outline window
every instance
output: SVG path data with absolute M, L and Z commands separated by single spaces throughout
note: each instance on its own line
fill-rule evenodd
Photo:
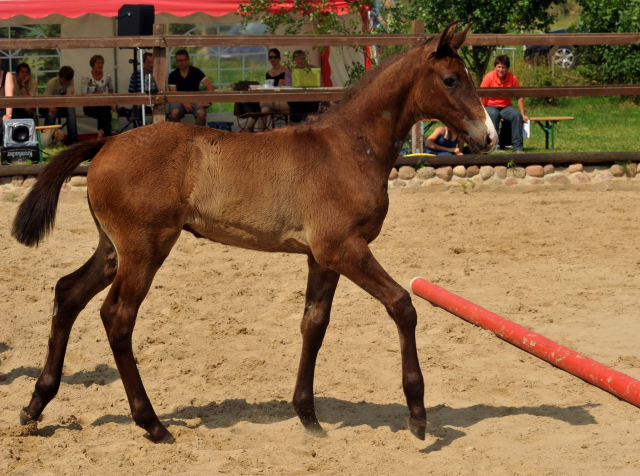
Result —
M 190 56 L 191 65 L 201 69 L 213 84 L 217 90 L 230 90 L 230 84 L 242 80 L 264 81 L 266 72 L 270 67 L 268 60 L 268 46 L 256 46 L 254 47 L 197 47 L 187 48 Z M 170 24 L 169 29 L 170 34 L 197 35 L 256 35 L 263 34 L 266 30 L 266 26 L 259 23 L 248 23 L 244 29 L 241 24 L 211 24 L 205 25 L 183 24 Z M 233 113 L 233 103 L 215 103 L 206 112 L 213 113 Z M 174 55 L 176 51 L 183 48 L 174 48 L 170 49 L 171 70 L 177 68 Z
M 47 82 L 51 78 L 56 77 L 61 66 L 61 53 L 59 49 L 48 49 L 26 50 L 18 49 L 20 50 L 0 50 L 0 68 L 5 71 L 9 71 L 15 74 L 15 69 L 18 64 L 24 62 L 28 64 L 31 70 L 31 75 L 38 83 L 39 95 L 43 92 Z M 0 26 L 0 38 L 29 38 L 60 37 L 61 29 L 60 25 L 44 25 L 16 26 Z

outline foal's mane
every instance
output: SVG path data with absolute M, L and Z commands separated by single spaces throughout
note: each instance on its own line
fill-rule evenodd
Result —
M 344 93 L 338 103 L 331 107 L 324 113 L 318 117 L 317 122 L 324 122 L 324 119 L 331 120 L 337 114 L 342 115 L 342 110 L 362 94 L 382 73 L 393 65 L 404 59 L 409 53 L 417 48 L 421 48 L 437 35 L 432 35 L 424 39 L 414 46 L 407 50 L 396 54 L 388 58 L 367 73 Z

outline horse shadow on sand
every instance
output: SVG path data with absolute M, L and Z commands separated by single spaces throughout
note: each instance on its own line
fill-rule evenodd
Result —
M 419 452 L 426 453 L 438 451 L 467 434 L 462 429 L 470 427 L 484 420 L 519 415 L 528 415 L 553 419 L 576 426 L 597 424 L 596 419 L 590 414 L 589 409 L 600 405 L 590 404 L 564 407 L 555 405 L 548 405 L 516 407 L 494 406 L 482 404 L 461 408 L 452 408 L 444 404 L 427 408 L 428 422 L 427 434 L 437 439 Z M 196 427 L 203 426 L 210 429 L 231 427 L 242 421 L 246 421 L 257 424 L 269 424 L 296 418 L 291 402 L 279 400 L 257 403 L 249 403 L 243 399 L 229 399 L 218 403 L 212 402 L 202 406 L 185 406 L 173 412 L 159 415 L 160 421 L 170 429 L 171 426 Z M 320 422 L 330 425 L 338 425 L 335 429 L 365 425 L 372 428 L 387 427 L 394 433 L 408 428 L 406 424 L 408 413 L 407 406 L 398 404 L 381 404 L 366 402 L 352 402 L 329 397 L 315 397 L 316 411 Z M 110 422 L 132 424 L 132 418 L 123 416 L 105 415 L 91 424 L 97 426 Z
M 77 385 L 81 384 L 88 387 L 95 383 L 98 385 L 106 385 L 111 383 L 120 378 L 117 369 L 113 368 L 106 364 L 99 364 L 91 371 L 81 371 L 71 375 L 62 377 L 62 382 L 71 385 Z M 41 372 L 42 368 L 26 367 L 22 366 L 11 370 L 8 374 L 0 373 L 0 385 L 8 385 L 18 378 L 23 376 L 27 376 L 31 378 L 38 378 Z

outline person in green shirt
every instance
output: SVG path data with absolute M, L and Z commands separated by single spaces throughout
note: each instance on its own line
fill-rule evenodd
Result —
M 49 108 L 40 108 L 41 116 L 45 118 L 45 125 L 55 125 L 57 118 L 66 118 L 67 134 L 67 144 L 70 145 L 78 142 L 78 137 L 75 107 L 53 107 Z M 74 95 L 74 70 L 69 66 L 62 66 L 57 77 L 50 79 L 47 83 L 43 94 L 44 96 L 61 95 Z

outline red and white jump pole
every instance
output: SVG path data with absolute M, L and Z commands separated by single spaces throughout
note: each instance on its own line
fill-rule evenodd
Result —
M 485 309 L 421 278 L 414 278 L 410 284 L 411 291 L 417 295 L 469 322 L 492 332 L 505 341 L 558 367 L 640 408 L 640 382 L 624 374 L 580 354 L 551 340 Z

